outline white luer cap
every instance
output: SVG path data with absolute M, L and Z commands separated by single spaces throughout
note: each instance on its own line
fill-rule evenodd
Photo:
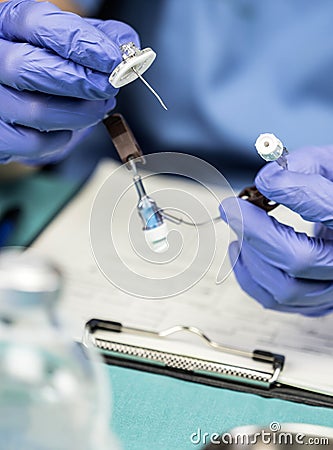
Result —
M 146 241 L 149 246 L 153 251 L 158 253 L 162 253 L 168 250 L 169 246 L 167 239 L 168 232 L 168 228 L 166 222 L 157 227 L 150 229 L 144 231 Z
M 129 57 L 123 61 L 114 69 L 109 78 L 109 83 L 116 88 L 119 88 L 130 83 L 138 78 L 138 74 L 142 75 L 152 64 L 156 57 L 156 53 L 150 48 L 146 48 L 142 50 L 137 49 L 137 54 Z
M 283 144 L 274 134 L 270 133 L 263 133 L 265 134 L 260 134 L 256 141 L 255 146 L 259 155 L 267 161 L 274 161 L 282 156 L 284 148 Z

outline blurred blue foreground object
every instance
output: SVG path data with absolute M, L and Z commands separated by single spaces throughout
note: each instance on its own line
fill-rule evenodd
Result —
M 57 268 L 43 258 L 31 251 L 20 252 L 7 250 L 0 253 L 0 371 L 1 375 L 0 396 L 0 448 L 34 450 L 40 449 L 51 450 L 71 450 L 76 447 L 85 450 L 117 448 L 109 441 L 109 422 L 108 385 L 101 372 L 101 364 L 96 364 L 89 349 L 81 347 L 70 339 L 65 328 L 61 324 L 55 310 L 62 287 L 62 278 Z

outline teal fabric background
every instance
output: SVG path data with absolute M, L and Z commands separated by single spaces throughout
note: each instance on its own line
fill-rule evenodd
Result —
M 27 246 L 46 225 L 51 219 L 72 196 L 81 184 L 81 180 L 68 181 L 52 175 L 38 173 L 21 179 L 0 183 L 0 216 L 5 212 L 7 208 L 15 207 L 19 207 L 22 211 L 14 232 L 11 235 L 6 245 L 11 246 Z
M 187 450 L 202 449 L 203 445 L 191 443 L 190 436 L 200 428 L 202 433 L 219 433 L 228 431 L 237 426 L 256 424 L 267 426 L 272 422 L 284 423 L 288 422 L 307 423 L 333 427 L 333 409 L 309 406 L 301 404 L 274 399 L 267 399 L 254 395 L 206 386 L 175 379 L 169 377 L 112 366 L 107 366 L 112 386 L 113 396 L 113 409 L 112 428 L 123 446 L 123 450 Z

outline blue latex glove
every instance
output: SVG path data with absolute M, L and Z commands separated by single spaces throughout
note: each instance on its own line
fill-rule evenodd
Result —
M 308 148 L 291 153 L 288 158 L 289 171 L 284 170 L 275 162 L 267 164 L 257 175 L 255 182 L 260 192 L 270 199 L 280 203 L 298 213 L 305 219 L 316 223 L 315 237 L 310 237 L 306 234 L 295 232 L 293 228 L 282 224 L 259 208 L 243 200 L 238 200 L 243 216 L 243 225 L 232 210 L 230 200 L 224 201 L 220 207 L 221 217 L 226 221 L 226 212 L 230 225 L 241 238 L 242 225 L 244 232 L 240 255 L 238 259 L 239 242 L 230 244 L 229 253 L 236 277 L 242 289 L 261 303 L 264 307 L 287 312 L 295 312 L 310 316 L 319 316 L 333 311 L 333 147 L 326 148 Z
M 119 45 L 131 41 L 140 46 L 138 36 L 132 28 L 125 24 L 115 21 L 89 21 L 74 14 L 62 11 L 50 3 L 41 3 L 31 0 L 14 0 L 0 4 L 0 54 L 1 58 L 0 81 L 0 162 L 16 160 L 35 163 L 58 159 L 66 154 L 87 128 L 99 122 L 115 105 L 115 96 L 118 91 L 109 84 L 108 78 L 113 69 L 122 61 Z

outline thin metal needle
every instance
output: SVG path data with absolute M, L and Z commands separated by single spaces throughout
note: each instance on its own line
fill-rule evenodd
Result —
M 144 79 L 140 73 L 133 67 L 132 68 L 132 69 L 138 77 L 146 86 L 153 94 L 158 100 L 162 107 L 166 110 L 168 110 L 168 109 L 165 104 L 161 98 L 148 82 Z
M 187 225 L 197 227 L 203 226 L 209 224 L 213 222 L 220 222 L 222 217 L 218 216 L 202 222 L 191 222 L 182 218 L 178 217 L 175 216 L 162 210 L 162 216 L 163 216 L 168 220 L 178 225 L 184 224 Z
M 287 156 L 289 153 L 287 149 L 285 148 L 284 147 L 282 155 L 278 158 L 277 157 L 276 161 L 283 169 L 288 170 L 288 163 Z

